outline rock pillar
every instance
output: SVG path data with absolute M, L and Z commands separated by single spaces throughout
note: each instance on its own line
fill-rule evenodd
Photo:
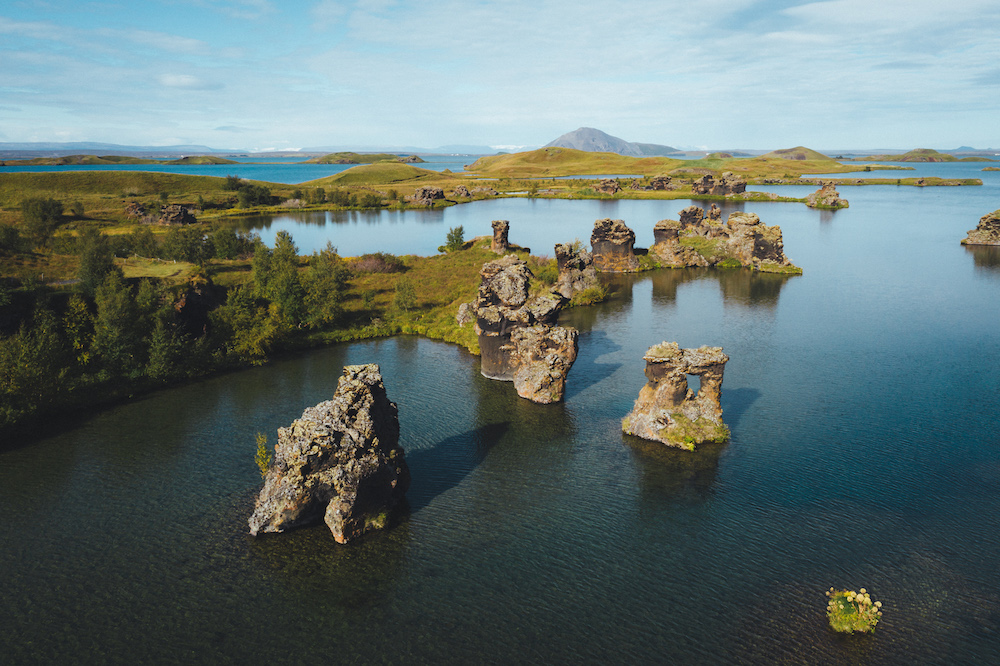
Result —
M 639 263 L 634 253 L 635 233 L 620 220 L 602 219 L 596 221 L 594 227 L 591 238 L 594 266 L 597 270 L 605 272 L 633 272 L 639 269 Z
M 698 444 L 708 441 L 719 442 L 728 440 L 729 432 L 723 421 L 720 400 L 724 368 L 728 358 L 719 347 L 701 347 L 697 349 L 680 349 L 677 343 L 664 342 L 650 348 L 645 355 L 647 384 L 642 388 L 631 413 L 622 420 L 622 432 L 691 451 Z M 687 375 L 698 375 L 701 381 L 699 390 L 696 394 L 688 388 Z
M 491 249 L 493 252 L 501 255 L 507 253 L 510 247 L 508 242 L 509 222 L 505 220 L 495 220 L 492 222 L 493 236 L 491 243 Z

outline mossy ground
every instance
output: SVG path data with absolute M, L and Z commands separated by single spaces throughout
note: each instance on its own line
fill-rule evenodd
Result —
M 729 428 L 725 424 L 700 417 L 693 421 L 682 414 L 676 413 L 670 415 L 673 424 L 669 427 L 661 430 L 658 434 L 669 445 L 684 449 L 693 451 L 698 444 L 707 443 L 723 443 L 729 440 L 730 434 Z

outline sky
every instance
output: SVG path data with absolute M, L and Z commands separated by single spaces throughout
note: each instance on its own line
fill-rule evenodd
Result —
M 770 149 L 803 145 L 817 149 L 1000 147 L 1000 2 L 993 0 L 830 0 L 816 2 L 740 0 L 593 2 L 589 0 L 144 0 L 140 2 L 7 0 L 0 5 L 0 142 L 101 142 L 136 145 L 200 144 L 220 149 L 285 150 L 322 146 L 438 146 L 468 144 L 510 149 L 539 146 L 583 125 L 629 140 L 687 148 Z

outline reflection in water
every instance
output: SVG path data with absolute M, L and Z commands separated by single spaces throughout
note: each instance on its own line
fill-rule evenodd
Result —
M 996 272 L 1000 272 L 1000 246 L 972 245 L 965 245 L 965 250 L 972 255 L 976 271 L 989 273 Z
M 788 280 L 797 276 L 758 272 L 745 269 L 682 268 L 678 269 L 662 269 L 644 273 L 626 274 L 601 274 L 601 280 L 614 294 L 615 300 L 622 299 L 625 304 L 630 304 L 632 296 L 632 285 L 645 280 L 652 280 L 652 294 L 654 303 L 659 305 L 676 303 L 679 285 L 702 280 L 718 282 L 725 305 L 764 306 L 772 309 L 777 306 L 781 290 Z
M 623 441 L 630 451 L 637 471 L 642 508 L 660 505 L 663 498 L 675 498 L 685 496 L 692 496 L 702 499 L 709 495 L 716 479 L 720 456 L 726 444 L 703 444 L 694 451 L 686 451 L 628 435 L 622 435 Z

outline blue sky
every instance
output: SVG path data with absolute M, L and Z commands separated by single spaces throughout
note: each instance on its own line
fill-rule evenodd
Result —
M 580 126 L 595 127 L 627 140 L 691 147 L 768 149 L 802 144 L 816 148 L 1000 147 L 1000 4 L 994 0 L 834 0 L 815 2 L 736 0 L 593 2 L 586 0 L 432 0 L 423 2 L 384 0 L 147 0 L 137 2 L 7 1 L 0 5 L 0 141 L 89 141 L 149 145 L 191 144 L 258 150 L 331 145 L 445 145 L 538 146 Z

